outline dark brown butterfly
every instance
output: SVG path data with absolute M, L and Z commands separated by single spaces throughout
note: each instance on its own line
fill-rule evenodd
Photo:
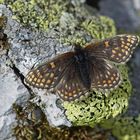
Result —
M 121 77 L 118 70 L 110 63 L 111 61 L 119 64 L 122 63 L 126 63 L 129 59 L 134 49 L 137 45 L 139 41 L 139 37 L 132 35 L 117 35 L 117 36 L 101 41 L 97 41 L 88 45 L 83 48 L 78 45 L 75 46 L 75 50 L 72 52 L 68 52 L 61 55 L 55 58 L 50 61 L 40 65 L 34 69 L 30 71 L 24 81 L 29 85 L 39 88 L 45 89 L 49 89 L 53 88 L 59 95 L 63 100 L 68 101 L 72 101 L 88 94 L 91 89 L 102 90 L 110 90 L 115 88 L 119 85 L 121 81 Z

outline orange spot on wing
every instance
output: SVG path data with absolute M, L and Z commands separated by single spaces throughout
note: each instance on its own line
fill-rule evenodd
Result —
M 54 62 L 52 62 L 50 63 L 51 67 L 51 68 L 55 68 L 55 66 Z
M 128 49 L 128 46 L 125 46 L 125 49 Z
M 109 47 L 109 42 L 107 41 L 105 41 L 105 47 Z

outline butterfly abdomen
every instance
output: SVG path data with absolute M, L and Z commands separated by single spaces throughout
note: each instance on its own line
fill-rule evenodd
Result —
M 90 69 L 89 64 L 89 60 L 87 55 L 86 52 L 85 52 L 81 50 L 77 52 L 75 56 L 75 60 L 76 64 L 75 62 L 76 66 L 76 69 L 79 75 L 79 77 L 84 86 L 88 89 L 90 89 L 91 85 L 90 70 L 89 72 Z

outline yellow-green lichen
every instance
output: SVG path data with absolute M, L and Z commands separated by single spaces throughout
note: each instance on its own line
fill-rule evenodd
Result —
M 116 27 L 115 29 L 114 21 L 111 19 L 107 17 L 103 16 L 89 16 L 91 17 L 84 20 L 85 21 L 81 21 L 73 20 L 73 25 L 75 22 L 75 27 L 74 24 L 72 29 L 71 23 L 67 23 L 67 28 L 62 32 L 61 37 L 61 41 L 64 43 L 68 43 L 72 44 L 79 43 L 80 45 L 84 45 L 93 39 L 103 39 L 109 37 L 115 36 L 116 32 Z M 88 15 L 86 16 L 88 17 Z
M 7 0 L 6 3 L 11 9 L 13 13 L 13 18 L 17 20 L 22 24 L 26 26 L 39 28 L 43 30 L 45 29 L 46 31 L 48 28 L 52 28 L 59 24 L 59 19 L 61 15 L 61 12 L 65 10 L 66 8 L 66 1 L 64 0 L 56 0 L 58 1 L 52 0 L 47 0 L 49 1 L 43 0 L 32 0 L 26 1 L 22 0 L 10 1 Z
M 3 4 L 4 2 L 4 0 L 0 0 L 0 4 Z
M 102 127 L 107 128 L 105 129 L 109 129 L 111 130 L 113 135 L 119 140 L 140 140 L 140 116 L 136 117 L 120 117 L 113 119 L 108 120 L 102 123 Z
M 100 123 L 100 122 L 110 118 L 115 117 L 119 114 L 126 110 L 128 105 L 128 101 L 132 88 L 130 81 L 128 79 L 127 68 L 124 66 L 118 66 L 119 69 L 121 73 L 122 77 L 123 80 L 121 85 L 116 89 L 109 93 L 95 92 L 91 93 L 90 97 L 88 97 L 81 101 L 75 102 L 64 102 L 64 107 L 66 110 L 65 115 L 66 113 L 67 118 L 74 124 L 72 125 L 79 125 L 77 126 L 87 125 L 93 127 L 98 123 Z
M 95 16 L 97 17 L 92 17 L 88 19 L 85 20 L 81 25 L 86 31 L 88 33 L 94 38 L 97 39 L 106 39 L 104 38 L 115 36 L 116 32 L 116 27 L 115 29 L 114 21 L 108 17 L 102 16 Z
M 93 38 L 100 39 L 107 37 L 114 36 L 116 32 L 114 25 L 114 22 L 110 18 L 102 16 L 91 16 L 89 12 L 81 6 L 73 7 L 68 1 L 64 0 L 57 0 L 59 1 L 52 0 L 47 1 L 43 0 L 44 1 L 38 0 L 32 0 L 26 1 L 22 0 L 10 1 L 8 0 L 4 2 L 11 8 L 11 9 L 13 13 L 13 18 L 20 22 L 22 24 L 28 27 L 28 26 L 31 27 L 38 28 L 42 30 L 46 30 L 50 29 L 55 28 L 59 30 L 59 41 L 64 44 L 72 44 L 79 43 L 83 45 L 88 42 L 86 40 L 90 41 L 90 39 L 85 39 L 89 36 L 90 36 L 92 40 Z M 79 15 L 82 17 L 78 18 L 74 15 L 77 13 L 73 13 L 76 11 L 80 11 Z M 86 18 L 89 17 L 91 18 Z

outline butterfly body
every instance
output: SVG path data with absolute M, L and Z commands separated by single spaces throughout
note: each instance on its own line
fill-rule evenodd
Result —
M 91 85 L 90 69 L 90 62 L 89 64 L 90 60 L 89 61 L 90 57 L 89 59 L 88 54 L 83 48 L 79 46 L 75 46 L 75 51 L 74 60 L 76 69 L 81 81 L 86 88 L 89 89 L 90 89 Z
M 121 82 L 121 77 L 120 73 L 116 67 L 112 63 L 118 64 L 122 64 L 127 62 L 130 58 L 133 52 L 139 41 L 139 37 L 134 35 L 117 35 L 117 36 L 92 43 L 82 48 L 82 47 L 76 44 L 74 52 L 69 52 L 62 54 L 47 62 L 38 66 L 30 71 L 27 75 L 24 82 L 31 86 L 35 87 L 50 90 L 48 89 L 53 89 L 57 92 L 61 99 L 68 101 L 72 101 L 77 100 L 83 96 L 87 95 L 91 89 L 101 90 L 105 91 L 108 90 L 112 90 L 119 86 Z

